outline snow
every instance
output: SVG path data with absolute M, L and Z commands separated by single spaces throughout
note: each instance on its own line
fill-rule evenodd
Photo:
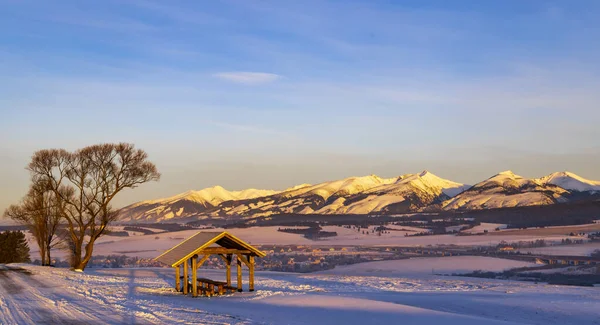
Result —
M 174 220 L 178 218 L 196 218 L 201 219 L 209 217 L 238 216 L 246 217 L 265 216 L 281 213 L 288 213 L 351 214 L 366 214 L 383 211 L 391 205 L 411 200 L 405 205 L 414 211 L 421 211 L 441 197 L 450 197 L 441 204 L 444 210 L 502 208 L 553 204 L 557 202 L 564 202 L 569 191 L 600 191 L 600 181 L 591 181 L 569 172 L 554 173 L 538 179 L 528 179 L 509 171 L 502 172 L 473 186 L 455 182 L 441 178 L 426 170 L 417 174 L 406 174 L 393 178 L 382 178 L 376 175 L 349 178 L 324 182 L 315 185 L 305 184 L 294 186 L 283 191 L 249 189 L 238 191 L 229 191 L 220 186 L 216 186 L 198 191 L 190 191 L 164 199 L 144 201 L 128 206 L 121 211 L 121 220 L 161 221 Z M 310 205 L 334 197 L 328 205 L 306 209 Z M 236 203 L 221 205 L 222 202 L 236 201 Z M 246 199 L 257 199 L 247 204 Z
M 223 229 L 217 228 L 210 231 L 227 231 L 254 245 L 290 245 L 333 246 L 427 246 L 449 245 L 468 246 L 485 246 L 496 245 L 503 241 L 509 242 L 528 241 L 543 239 L 547 242 L 558 242 L 566 238 L 575 238 L 564 235 L 516 235 L 508 233 L 494 232 L 493 235 L 471 236 L 439 235 L 406 237 L 405 234 L 413 234 L 417 232 L 425 232 L 429 230 L 402 226 L 389 226 L 390 228 L 403 229 L 408 231 L 391 231 L 387 234 L 378 235 L 373 233 L 363 234 L 355 230 L 337 226 L 324 226 L 323 231 L 337 231 L 337 236 L 314 241 L 307 239 L 300 235 L 276 231 L 279 227 L 258 227 Z M 145 258 L 154 258 L 183 240 L 197 233 L 199 229 L 174 232 L 126 237 L 102 236 L 97 242 L 94 248 L 94 255 L 105 255 L 120 254 Z M 53 250 L 53 257 L 64 259 L 67 252 L 60 250 Z M 32 257 L 37 255 L 37 245 L 29 237 Z
M 315 211 L 315 213 L 348 214 L 366 214 L 380 211 L 388 205 L 405 201 L 407 196 L 412 196 L 416 193 L 421 197 L 429 198 L 431 201 L 443 193 L 450 196 L 454 196 L 470 186 L 443 179 L 427 171 L 424 171 L 418 174 L 408 174 L 390 179 L 382 179 L 376 176 L 371 176 L 364 178 L 354 178 L 349 180 L 345 180 L 342 187 L 332 194 L 325 195 L 321 192 L 317 192 L 326 199 L 331 195 L 347 195 L 360 193 L 366 195 L 366 197 L 345 206 L 346 198 L 340 197 L 333 202 Z M 335 182 L 322 185 L 318 189 L 334 186 Z
M 250 199 L 254 198 L 267 196 L 279 193 L 279 191 L 254 189 L 250 188 L 252 189 L 241 190 L 243 191 L 235 191 L 230 193 L 237 199 Z
M 555 200 L 562 201 L 562 195 L 568 192 L 560 187 L 547 187 L 544 183 L 534 179 L 527 179 L 515 174 L 511 171 L 504 171 L 486 180 L 475 185 L 468 190 L 460 194 L 453 198 L 442 203 L 444 210 L 469 209 L 481 209 L 504 208 L 526 206 L 547 205 L 554 204 Z
M 340 209 L 344 207 L 344 203 L 346 199 L 342 197 L 340 197 L 330 204 L 325 206 L 319 210 L 315 211 L 316 214 L 320 214 L 335 213 Z
M 144 201 L 128 206 L 121 211 L 121 220 L 129 220 L 158 221 L 173 220 L 175 216 L 183 218 L 195 216 L 202 219 L 201 212 L 219 205 L 217 210 L 206 211 L 204 216 L 222 217 L 222 215 L 243 215 L 248 217 L 267 216 L 276 213 L 292 213 L 300 210 L 305 213 L 345 214 L 343 213 L 364 214 L 380 211 L 388 205 L 404 201 L 406 197 L 416 196 L 427 200 L 419 204 L 429 204 L 443 193 L 452 197 L 468 188 L 470 186 L 443 179 L 427 171 L 416 174 L 407 174 L 397 177 L 384 179 L 376 175 L 348 178 L 320 183 L 315 185 L 301 184 L 280 192 L 275 191 L 250 189 L 236 192 L 230 192 L 220 186 L 208 188 L 198 191 L 189 191 L 172 197 L 155 200 Z M 336 197 L 333 203 L 314 209 L 305 209 L 313 203 L 316 195 L 327 201 L 331 197 Z M 366 199 L 361 199 L 346 206 L 344 200 L 351 198 L 363 193 L 367 195 Z M 187 211 L 180 207 L 176 208 L 171 206 L 192 203 L 198 204 L 197 208 Z M 242 201 L 236 206 L 219 206 L 223 202 L 233 201 Z M 242 200 L 256 198 L 256 202 L 248 204 Z M 273 196 L 277 195 L 278 204 L 274 204 Z
M 586 179 L 575 174 L 570 172 L 564 171 L 566 172 L 561 172 L 553 173 L 547 176 L 538 179 L 538 181 L 544 184 L 553 184 L 568 190 L 579 191 L 600 191 L 600 181 L 594 181 Z
M 8 325 L 17 324 L 238 324 L 399 324 L 537 324 L 541 325 L 600 324 L 600 299 L 595 288 L 544 285 L 531 283 L 431 275 L 431 270 L 424 267 L 424 273 L 419 273 L 417 267 L 408 264 L 422 264 L 421 259 L 407 260 L 402 266 L 411 270 L 411 274 L 360 275 L 361 270 L 334 270 L 329 274 L 299 274 L 268 272 L 256 272 L 256 291 L 239 293 L 214 298 L 184 296 L 173 291 L 173 270 L 168 268 L 128 269 L 89 269 L 82 273 L 76 273 L 63 269 L 16 265 L 8 266 L 24 270 L 0 270 L 0 320 L 0 324 Z M 224 271 L 201 269 L 202 276 L 218 279 Z
M 473 191 L 468 191 L 458 195 L 454 198 L 443 203 L 444 209 L 474 209 L 497 208 L 553 204 L 557 200 L 559 201 L 564 200 L 563 195 L 570 191 L 600 191 L 600 181 L 595 181 L 589 180 L 572 173 L 568 172 L 553 173 L 547 176 L 537 179 L 528 179 L 521 176 L 517 175 L 511 171 L 504 171 L 484 181 L 477 184 L 472 187 Z M 521 192 L 513 195 L 509 195 L 505 193 L 505 189 L 520 189 Z M 525 186 L 529 188 L 526 190 L 521 188 Z
M 172 204 L 181 200 L 186 200 L 206 204 L 204 203 L 209 203 L 214 206 L 226 201 L 248 199 L 276 194 L 279 191 L 267 190 L 248 189 L 240 191 L 235 191 L 231 192 L 220 186 L 216 186 L 207 188 L 197 191 L 190 191 L 170 197 L 154 200 L 141 201 L 131 206 L 136 208 L 137 206 L 158 204 L 165 205 Z
M 472 272 L 477 270 L 498 272 L 513 268 L 524 267 L 533 267 L 538 265 L 533 263 L 487 257 L 469 256 L 452 256 L 448 257 L 426 258 L 415 258 L 399 260 L 370 262 L 337 267 L 333 270 L 320 272 L 322 274 L 338 274 L 340 275 L 349 274 L 369 276 L 381 276 L 427 274 L 459 274 Z
M 442 188 L 444 193 L 450 197 L 453 197 L 457 195 L 470 187 L 470 185 L 463 184 L 443 179 L 435 175 L 428 171 L 424 171 L 419 174 L 419 178 L 431 185 Z
M 313 186 L 304 186 L 281 194 L 287 197 L 305 196 L 316 195 L 320 196 L 326 200 L 332 195 L 345 196 L 355 194 L 381 185 L 393 183 L 397 178 L 384 179 L 375 175 L 368 175 L 370 176 L 352 177 L 339 180 L 321 183 Z

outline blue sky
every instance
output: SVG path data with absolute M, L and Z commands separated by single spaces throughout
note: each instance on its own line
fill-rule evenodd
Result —
M 596 62 L 600 54 L 600 1 L 173 1 L 20 1 L 0 0 L 0 210 L 23 195 L 27 187 L 26 163 L 34 150 L 52 147 L 73 149 L 89 144 L 110 141 L 131 141 L 147 151 L 163 173 L 162 181 L 121 195 L 117 205 L 219 184 L 231 190 L 249 187 L 282 189 L 303 182 L 313 183 L 355 175 L 377 174 L 386 177 L 428 170 L 446 178 L 471 184 L 508 168 L 529 178 L 567 169 L 588 178 L 600 179 L 600 108 L 600 68 Z

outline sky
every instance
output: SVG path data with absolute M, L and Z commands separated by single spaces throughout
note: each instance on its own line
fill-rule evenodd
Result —
M 444 1 L 168 1 L 148 0 L 58 1 L 0 0 L 0 212 L 27 192 L 29 176 L 25 168 L 34 151 L 47 148 L 75 149 L 91 144 L 107 142 L 130 142 L 147 152 L 162 174 L 161 181 L 123 192 L 114 203 L 118 207 L 140 200 L 164 197 L 190 190 L 219 185 L 231 190 L 250 188 L 282 189 L 296 185 L 371 174 L 388 177 L 428 170 L 441 177 L 471 185 L 506 169 L 527 177 L 540 177 L 552 172 L 568 170 L 586 178 L 600 180 L 600 64 L 600 1 L 552 1 Z

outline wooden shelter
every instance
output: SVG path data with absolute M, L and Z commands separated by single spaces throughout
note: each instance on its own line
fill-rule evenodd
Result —
M 222 294 L 231 290 L 242 292 L 242 262 L 249 268 L 249 291 L 254 291 L 254 279 L 255 257 L 264 257 L 266 254 L 227 232 L 200 232 L 185 240 L 154 259 L 175 269 L 175 288 L 187 295 L 190 291 L 195 298 L 199 292 L 208 296 L 215 294 Z M 226 264 L 226 283 L 203 278 L 198 278 L 198 270 L 211 255 L 218 255 Z M 231 274 L 232 261 L 237 265 L 237 287 L 232 287 Z M 183 287 L 180 285 L 183 278 Z M 191 281 L 189 279 L 191 268 Z

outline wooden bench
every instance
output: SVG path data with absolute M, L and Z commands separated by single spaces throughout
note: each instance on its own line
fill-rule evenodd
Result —
M 197 278 L 198 284 L 198 290 L 200 293 L 209 297 L 215 295 L 222 295 L 226 293 L 233 292 L 237 291 L 237 288 L 231 286 L 227 286 L 227 282 L 219 281 L 212 280 L 207 278 Z M 188 288 L 192 288 L 192 283 L 188 281 Z M 183 283 L 184 277 L 182 275 L 180 278 Z M 180 291 L 183 292 L 183 285 Z
M 227 282 L 213 280 L 205 278 L 199 278 L 197 279 L 199 286 L 199 291 L 203 292 L 207 296 L 213 296 L 214 294 L 223 295 L 226 289 L 229 291 L 231 287 L 227 287 Z M 215 292 L 215 288 L 217 289 Z

